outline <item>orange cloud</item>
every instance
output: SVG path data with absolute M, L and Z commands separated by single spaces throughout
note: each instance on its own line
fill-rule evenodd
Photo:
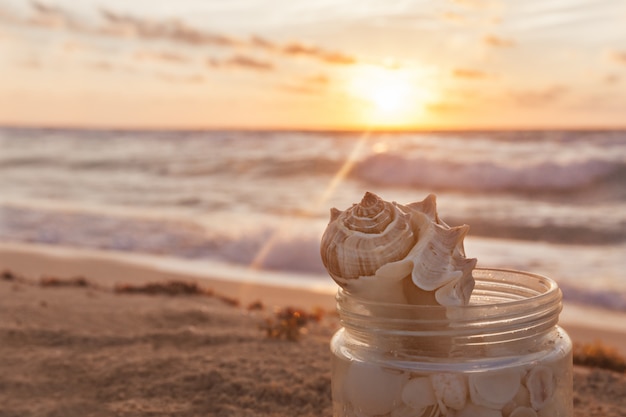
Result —
M 356 59 L 348 55 L 338 52 L 328 51 L 313 45 L 308 45 L 296 42 L 292 42 L 283 46 L 280 50 L 285 54 L 290 55 L 304 55 L 314 57 L 330 63 L 347 65 L 356 63 Z
M 516 45 L 515 41 L 508 39 L 503 38 L 493 35 L 488 35 L 483 38 L 483 42 L 488 45 L 490 46 L 497 47 L 512 47 Z
M 165 81 L 173 83 L 194 84 L 199 84 L 204 82 L 205 80 L 204 76 L 200 74 L 184 75 L 179 75 L 167 73 L 156 73 L 157 77 Z
M 274 66 L 272 62 L 260 60 L 249 56 L 240 54 L 224 60 L 220 60 L 213 58 L 208 60 L 208 66 L 219 68 L 220 67 L 236 67 L 260 71 L 269 71 L 274 70 Z
M 106 9 L 102 9 L 101 14 L 109 26 L 104 28 L 103 32 L 109 34 L 126 34 L 135 36 L 146 39 L 160 39 L 193 45 L 211 45 L 226 46 L 230 47 L 240 45 L 239 41 L 231 37 L 198 30 L 189 26 L 183 22 L 175 19 L 162 21 L 157 21 L 142 19 L 129 15 L 120 14 Z
M 278 85 L 278 89 L 291 93 L 312 95 L 313 94 L 318 94 L 325 90 L 325 89 L 330 82 L 330 78 L 324 74 L 318 74 L 310 76 L 303 77 L 292 82 L 284 83 Z
M 83 30 L 82 26 L 64 10 L 58 7 L 46 5 L 37 1 L 32 1 L 31 5 L 35 14 L 26 22 L 30 25 L 49 28 L 69 28 Z
M 458 78 L 471 79 L 484 79 L 490 77 L 490 75 L 484 71 L 478 70 L 460 68 L 458 69 L 454 69 L 452 73 L 454 77 Z
M 519 91 L 510 93 L 510 96 L 517 104 L 525 106 L 541 106 L 552 103 L 561 99 L 569 92 L 565 86 L 553 86 L 539 90 Z
M 621 64 L 626 64 L 626 51 L 611 51 L 609 54 L 610 58 L 615 62 Z
M 138 60 L 146 60 L 163 61 L 173 63 L 185 63 L 189 61 L 187 57 L 178 53 L 167 51 L 163 51 L 157 52 L 144 50 L 135 52 L 134 58 Z
M 180 19 L 170 19 L 160 20 L 143 18 L 103 8 L 99 10 L 102 21 L 98 24 L 80 22 L 66 10 L 55 6 L 49 6 L 36 0 L 31 3 L 33 17 L 26 19 L 4 13 L 0 15 L 0 19 L 23 25 L 42 27 L 52 30 L 63 29 L 85 35 L 120 38 L 132 37 L 145 41 L 167 41 L 194 47 L 207 46 L 214 46 L 232 49 L 247 48 L 251 50 L 260 50 L 280 56 L 304 56 L 330 64 L 349 65 L 357 62 L 356 58 L 343 52 L 328 50 L 317 45 L 294 42 L 279 43 L 254 34 L 247 39 L 225 35 L 195 28 Z M 209 65 L 217 67 L 224 66 L 239 67 L 265 71 L 274 70 L 273 62 L 260 60 L 246 55 L 236 55 L 225 61 L 209 60 Z M 165 52 L 158 54 L 152 54 L 149 58 L 172 62 L 183 62 L 187 60 L 178 54 Z M 146 58 L 148 54 L 142 53 L 135 58 Z
M 463 110 L 465 108 L 461 104 L 457 103 L 441 101 L 441 102 L 430 103 L 425 105 L 426 110 L 432 113 L 451 113 Z

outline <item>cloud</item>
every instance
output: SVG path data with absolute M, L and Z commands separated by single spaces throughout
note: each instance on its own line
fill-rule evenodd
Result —
M 626 65 L 626 51 L 611 51 L 610 53 L 609 51 L 609 56 L 612 61 L 617 63 Z
M 512 47 L 516 45 L 516 44 L 515 40 L 507 39 L 493 35 L 487 35 L 483 38 L 483 42 L 488 45 L 494 47 Z
M 321 85 L 327 85 L 330 83 L 330 79 L 327 75 L 323 74 L 316 74 L 318 75 L 314 75 L 307 77 L 304 78 L 303 81 L 308 84 Z
M 463 110 L 466 108 L 462 105 L 457 103 L 442 101 L 440 102 L 429 103 L 425 105 L 425 109 L 429 112 L 436 113 L 451 113 Z
M 482 79 L 489 78 L 490 74 L 480 70 L 468 69 L 463 68 L 459 68 L 452 71 L 452 75 L 457 78 L 470 79 Z
M 201 74 L 181 75 L 169 73 L 157 73 L 156 76 L 160 79 L 171 83 L 184 84 L 200 84 L 205 82 L 205 77 Z
M 111 34 L 133 35 L 145 39 L 159 39 L 196 46 L 203 45 L 209 45 L 233 48 L 234 47 L 242 47 L 257 48 L 287 55 L 303 55 L 319 59 L 328 63 L 348 65 L 356 62 L 355 58 L 344 53 L 326 50 L 315 45 L 308 45 L 297 42 L 291 42 L 283 45 L 275 43 L 260 36 L 254 34 L 247 40 L 221 34 L 204 31 L 194 28 L 179 20 L 156 21 L 137 18 L 133 16 L 116 13 L 109 10 L 104 9 L 100 12 L 109 25 L 103 32 Z
M 144 61 L 146 60 L 167 62 L 172 63 L 185 63 L 189 62 L 189 58 L 181 54 L 175 52 L 165 51 L 154 52 L 156 51 L 141 50 L 143 51 L 138 51 L 132 56 L 137 60 Z
M 236 67 L 259 71 L 271 71 L 275 69 L 274 64 L 269 61 L 260 60 L 246 55 L 239 54 L 223 60 L 212 58 L 208 60 L 208 65 L 215 68 L 226 67 Z
M 166 20 L 162 21 L 143 19 L 128 15 L 118 13 L 105 9 L 101 9 L 101 14 L 107 25 L 103 30 L 104 33 L 113 34 L 130 35 L 149 40 L 165 40 L 197 46 L 198 45 L 214 45 L 230 47 L 236 46 L 241 43 L 234 38 L 219 34 L 199 30 L 192 27 L 177 19 Z
M 31 6 L 35 14 L 27 22 L 29 25 L 47 28 L 70 28 L 76 30 L 84 30 L 83 26 L 71 16 L 71 15 L 61 8 L 52 6 L 36 1 L 31 1 Z
M 89 64 L 89 68 L 96 70 L 96 71 L 107 72 L 113 71 L 115 68 L 113 64 L 107 61 L 101 60 L 97 61 L 96 61 Z
M 284 54 L 291 55 L 303 55 L 317 58 L 329 63 L 349 65 L 356 63 L 356 59 L 353 57 L 340 52 L 328 51 L 317 46 L 304 44 L 297 42 L 291 42 L 281 47 L 280 49 Z
M 491 4 L 491 2 L 487 0 L 452 0 L 453 3 L 459 6 L 476 9 L 481 9 L 489 7 Z
M 526 106 L 541 106 L 552 103 L 561 99 L 569 92 L 567 88 L 563 86 L 556 85 L 544 89 L 512 92 L 509 94 L 516 104 Z
M 319 74 L 303 77 L 302 77 L 291 82 L 282 83 L 277 86 L 280 90 L 292 93 L 310 95 L 322 93 L 330 83 L 330 78 L 326 75 L 321 73 Z

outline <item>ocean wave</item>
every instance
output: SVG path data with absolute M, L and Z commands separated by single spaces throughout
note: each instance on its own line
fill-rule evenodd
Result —
M 352 173 L 355 178 L 372 184 L 392 186 L 418 186 L 436 189 L 443 189 L 481 191 L 556 191 L 579 190 L 606 179 L 621 180 L 626 177 L 626 163 L 609 161 L 602 159 L 590 159 L 565 163 L 547 161 L 515 165 L 508 165 L 486 161 L 470 163 L 465 163 L 432 159 L 424 157 L 411 158 L 389 153 L 382 153 L 369 156 L 357 164 Z
M 21 207 L 0 206 L 0 240 L 8 242 L 32 243 L 104 250 L 128 253 L 165 255 L 183 259 L 215 261 L 255 269 L 318 276 L 322 279 L 329 279 L 321 262 L 319 251 L 319 244 L 322 230 L 316 225 L 304 228 L 299 224 L 293 227 L 280 223 L 259 224 L 256 228 L 236 230 L 229 228 L 209 230 L 189 219 L 168 219 L 109 216 L 105 213 L 50 210 Z M 487 266 L 526 270 L 545 270 L 550 274 L 558 277 L 567 301 L 568 300 L 626 312 L 626 291 L 581 289 L 588 278 L 615 272 L 610 259 L 620 259 L 620 246 L 607 247 L 603 246 L 566 246 L 563 242 L 572 243 L 574 231 L 561 230 L 562 241 L 560 245 L 538 244 L 533 235 L 527 242 L 510 240 L 512 236 L 502 233 L 502 239 L 480 239 L 475 232 L 467 243 L 467 250 Z M 607 266 L 600 271 L 598 264 Z M 568 266 L 575 260 L 576 266 Z
M 590 289 L 585 286 L 581 286 L 568 283 L 559 283 L 559 286 L 563 294 L 563 299 L 567 302 L 571 302 L 599 307 L 605 309 L 624 312 L 626 311 L 626 294 L 612 289 L 603 290 L 599 289 Z

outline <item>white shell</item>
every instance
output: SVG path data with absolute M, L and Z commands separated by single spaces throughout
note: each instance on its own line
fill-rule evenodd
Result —
M 444 373 L 430 375 L 430 378 L 439 406 L 444 413 L 446 412 L 448 407 L 456 410 L 460 410 L 465 406 L 468 392 L 467 384 L 465 378 L 462 374 Z
M 343 211 L 331 208 L 331 218 L 322 238 L 320 251 L 323 263 L 331 277 L 340 285 L 352 293 L 382 301 L 393 302 L 409 302 L 411 297 L 402 281 L 408 279 L 413 282 L 415 291 L 434 292 L 436 303 L 443 305 L 462 305 L 468 303 L 474 284 L 472 273 L 477 259 L 464 257 L 463 240 L 469 230 L 469 226 L 450 227 L 437 217 L 435 196 L 431 194 L 422 201 L 405 205 L 385 201 L 374 194 L 366 192 L 361 202 Z
M 442 415 L 437 405 L 430 406 L 417 410 L 404 404 L 400 406 L 393 409 L 389 415 L 391 417 L 438 417 Z
M 527 407 L 518 407 L 508 416 L 511 417 L 537 417 L 537 413 L 533 408 Z
M 556 383 L 552 369 L 549 367 L 540 365 L 532 368 L 527 374 L 525 383 L 529 393 L 531 406 L 536 410 L 540 410 L 551 400 L 554 393 Z
M 518 391 L 515 395 L 514 398 L 505 405 L 502 410 L 505 416 L 509 416 L 515 408 L 524 407 L 530 407 L 530 399 L 528 389 L 524 385 L 520 385 Z
M 454 417 L 502 417 L 502 411 L 485 407 L 470 403 L 468 403 L 467 406 L 457 413 Z
M 491 372 L 470 374 L 469 379 L 469 391 L 471 399 L 474 404 L 496 409 L 501 409 L 516 396 L 521 384 L 521 376 L 519 370 L 510 370 L 508 371 Z
M 393 370 L 382 368 L 376 365 L 362 362 L 352 362 L 346 376 L 345 384 L 347 397 L 357 412 L 372 416 L 386 414 L 392 411 L 395 406 L 401 404 L 400 394 L 405 383 L 408 378 L 406 374 Z
M 434 390 L 432 386 L 431 381 L 428 377 L 420 377 L 409 380 L 403 387 L 401 397 L 403 402 L 407 405 L 416 410 L 421 410 L 436 404 L 437 401 Z

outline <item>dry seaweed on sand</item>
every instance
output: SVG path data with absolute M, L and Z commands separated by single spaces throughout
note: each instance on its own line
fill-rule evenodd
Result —
M 599 341 L 594 341 L 596 342 L 582 344 L 576 343 L 574 346 L 573 356 L 574 364 L 584 366 L 593 367 L 611 370 L 619 372 L 626 372 L 626 359 L 614 348 L 606 345 Z
M 129 294 L 164 295 L 169 295 L 173 296 L 182 295 L 198 295 L 209 296 L 213 295 L 213 291 L 202 288 L 195 282 L 187 282 L 174 280 L 160 283 L 154 282 L 140 285 L 124 284 L 117 284 L 114 288 L 114 293 Z
M 90 282 L 85 278 L 81 276 L 66 278 L 61 278 L 49 276 L 42 276 L 39 281 L 39 285 L 43 287 L 88 287 L 92 286 Z
M 306 326 L 311 322 L 320 322 L 323 316 L 323 310 L 317 309 L 310 313 L 303 310 L 292 307 L 286 307 L 276 311 L 274 317 L 266 319 L 264 324 L 260 326 L 260 330 L 265 330 L 268 338 L 277 339 L 285 338 L 290 341 L 298 341 L 303 333 L 307 332 Z

